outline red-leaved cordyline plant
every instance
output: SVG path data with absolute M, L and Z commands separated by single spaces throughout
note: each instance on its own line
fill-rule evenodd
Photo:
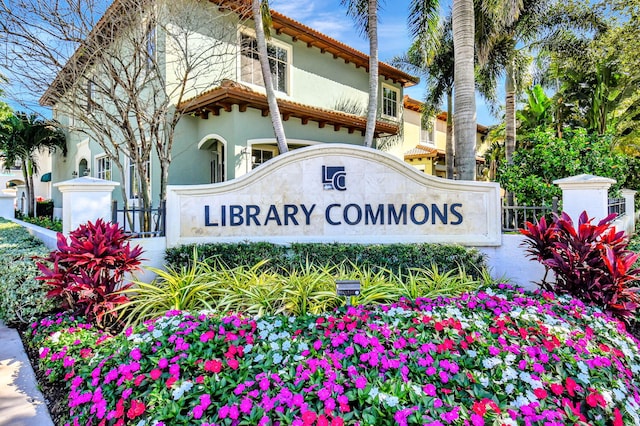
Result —
M 630 283 L 639 279 L 640 270 L 631 268 L 639 256 L 627 249 L 628 241 L 623 231 L 617 232 L 611 223 L 617 215 L 611 214 L 593 226 L 585 211 L 579 217 L 577 230 L 568 214 L 563 213 L 548 224 L 543 216 L 535 225 L 528 221 L 520 232 L 527 237 L 524 243 L 530 258 L 540 261 L 545 267 L 548 274 L 549 269 L 556 274 L 556 281 L 552 283 L 546 281 L 547 274 L 540 285 L 543 289 L 570 295 L 600 307 L 623 320 L 629 318 L 640 304 L 640 298 L 637 293 L 639 289 L 629 287 Z
M 127 296 L 115 292 L 128 288 L 133 284 L 122 285 L 126 273 L 140 270 L 142 248 L 138 246 L 131 248 L 128 235 L 116 225 L 99 219 L 95 223 L 89 222 L 69 233 L 69 242 L 61 232 L 57 234 L 57 250 L 53 251 L 46 257 L 41 259 L 50 265 L 38 261 L 38 267 L 43 275 L 36 278 L 44 281 L 53 288 L 48 292 L 47 297 L 60 297 L 63 301 L 63 307 L 78 315 L 83 315 L 101 327 L 107 327 L 117 321 L 117 314 L 112 311 L 117 306 L 128 301 Z

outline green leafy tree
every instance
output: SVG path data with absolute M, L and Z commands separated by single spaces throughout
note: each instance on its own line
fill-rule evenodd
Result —
M 426 84 L 426 93 L 423 103 L 423 121 L 428 126 L 432 126 L 432 120 L 440 111 L 440 107 L 446 98 L 447 120 L 445 154 L 448 179 L 454 179 L 453 111 L 454 68 L 453 47 L 453 41 L 451 23 L 451 15 L 444 20 L 439 32 L 440 36 L 439 43 L 431 43 L 423 37 L 416 40 L 405 55 L 396 58 L 392 61 L 394 65 L 424 77 Z
M 552 99 L 547 96 L 541 85 L 537 84 L 526 89 L 527 100 L 525 106 L 516 112 L 516 116 L 519 123 L 519 131 L 522 133 L 530 132 L 539 127 L 547 127 L 552 125 L 554 121 L 554 104 Z
M 28 203 L 28 216 L 34 217 L 35 211 L 35 199 L 33 175 L 38 173 L 38 160 L 37 153 L 47 151 L 52 152 L 59 149 L 66 155 L 66 140 L 64 134 L 55 122 L 41 119 L 33 113 L 29 115 L 23 112 L 19 112 L 0 122 L 0 150 L 4 159 L 4 167 L 7 169 L 16 163 L 20 164 L 26 186 Z
M 554 180 L 581 174 L 591 174 L 615 179 L 617 183 L 611 187 L 615 191 L 625 185 L 628 173 L 626 156 L 612 151 L 613 143 L 611 135 L 600 135 L 589 133 L 584 129 L 570 129 L 566 128 L 562 137 L 557 137 L 554 129 L 541 129 L 528 136 L 531 149 L 516 150 L 512 165 L 505 164 L 499 169 L 498 180 L 503 188 L 514 193 L 518 203 L 525 203 L 529 205 L 542 205 L 550 203 L 552 196 L 561 196 L 561 189 L 553 184 Z

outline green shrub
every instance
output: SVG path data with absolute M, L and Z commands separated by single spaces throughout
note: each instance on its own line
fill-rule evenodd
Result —
M 380 270 L 403 274 L 413 268 L 429 269 L 435 264 L 442 272 L 464 270 L 474 278 L 478 278 L 480 271 L 485 265 L 484 257 L 478 250 L 466 248 L 458 245 L 430 244 L 374 244 L 370 245 L 333 243 L 329 244 L 317 243 L 293 243 L 289 247 L 268 243 L 235 243 L 188 245 L 168 249 L 165 257 L 167 265 L 176 271 L 189 265 L 194 248 L 198 249 L 198 259 L 212 263 L 218 261 L 232 268 L 238 266 L 253 266 L 265 259 L 269 260 L 267 267 L 276 272 L 290 272 L 307 264 L 319 267 L 329 267 L 341 265 L 348 262 L 354 266 L 371 268 L 375 272 Z
M 352 305 L 371 305 L 397 302 L 401 297 L 412 299 L 420 297 L 453 296 L 475 290 L 488 283 L 486 279 L 474 279 L 461 270 L 441 273 L 435 264 L 431 269 L 412 269 L 407 275 L 398 275 L 388 270 L 356 265 L 346 262 L 338 266 L 316 266 L 309 263 L 292 271 L 276 272 L 266 267 L 266 259 L 251 266 L 242 265 L 231 268 L 217 261 L 207 262 L 198 260 L 198 254 L 193 252 L 191 266 L 165 270 L 151 269 L 158 275 L 151 283 L 137 282 L 135 286 L 122 290 L 119 294 L 127 296 L 130 300 L 118 308 L 128 325 L 160 317 L 168 310 L 181 310 L 195 312 L 210 310 L 222 313 L 241 312 L 246 315 L 259 316 L 282 314 L 296 316 L 327 313 L 344 304 L 348 301 L 336 295 L 336 280 L 358 280 L 361 284 L 360 295 L 350 297 L 348 303 Z M 481 276 L 488 275 L 483 269 Z
M 44 200 L 38 201 L 37 199 L 36 204 L 36 216 L 51 219 L 53 218 L 54 203 L 53 200 Z
M 56 232 L 62 232 L 63 227 L 62 226 L 62 221 L 59 219 L 52 219 L 48 217 L 33 217 L 21 216 L 20 220 L 33 224 L 40 227 L 52 230 Z
M 47 255 L 48 250 L 40 241 L 32 236 L 22 226 L 0 218 L 0 295 L 0 318 L 8 324 L 16 326 L 29 323 L 54 310 L 57 305 L 55 300 L 45 298 L 48 290 L 47 285 L 34 279 L 40 273 L 31 257 Z

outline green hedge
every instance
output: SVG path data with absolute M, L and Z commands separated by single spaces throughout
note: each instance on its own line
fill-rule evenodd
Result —
M 457 270 L 460 266 L 470 275 L 477 277 L 481 269 L 486 265 L 483 254 L 476 250 L 457 245 L 431 244 L 392 244 L 386 245 L 376 244 L 370 245 L 333 243 L 329 244 L 315 243 L 296 243 L 286 246 L 262 242 L 258 243 L 231 243 L 188 245 L 168 249 L 165 258 L 167 266 L 177 269 L 188 265 L 193 255 L 193 248 L 197 248 L 199 258 L 210 263 L 217 258 L 229 267 L 244 266 L 252 266 L 265 259 L 269 259 L 269 267 L 276 272 L 291 271 L 308 262 L 317 266 L 331 266 L 350 261 L 360 267 L 370 267 L 375 270 L 382 268 L 390 270 L 395 273 L 403 273 L 412 268 L 428 269 L 435 264 L 442 271 Z
M 22 226 L 0 218 L 0 319 L 10 325 L 27 324 L 54 310 L 55 305 L 51 300 L 46 298 L 47 287 L 44 283 L 35 279 L 39 272 L 32 257 L 48 255 L 49 251 L 40 240 L 33 237 Z

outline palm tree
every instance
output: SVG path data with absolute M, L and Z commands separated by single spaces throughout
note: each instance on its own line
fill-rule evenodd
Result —
M 341 0 L 341 4 L 347 8 L 347 14 L 355 20 L 357 26 L 362 32 L 366 34 L 369 40 L 369 97 L 367 109 L 367 121 L 365 133 L 364 146 L 369 147 L 373 147 L 373 141 L 377 119 L 378 105 L 378 82 L 379 78 L 378 55 L 377 18 L 378 7 L 379 5 L 377 0 Z
M 278 147 L 280 154 L 284 153 L 288 151 L 288 147 L 283 124 L 278 105 L 272 80 L 266 40 L 270 33 L 271 19 L 269 8 L 268 0 L 252 0 L 252 14 L 255 26 L 256 34 L 256 39 L 264 84 L 271 118 Z
M 347 12 L 355 21 L 358 28 L 367 35 L 369 42 L 369 99 L 367 113 L 367 124 L 364 145 L 368 147 L 373 146 L 373 141 L 378 112 L 378 82 L 379 78 L 378 65 L 378 51 L 377 18 L 379 4 L 378 0 L 341 0 L 341 4 L 347 7 Z M 437 31 L 438 15 L 438 0 L 412 0 L 410 6 L 408 24 L 414 34 L 433 40 Z
M 455 66 L 454 67 L 454 83 L 455 87 L 454 98 L 454 121 L 455 141 L 456 163 L 458 180 L 475 180 L 476 176 L 476 135 L 477 129 L 475 95 L 474 56 L 474 38 L 475 34 L 474 11 L 474 0 L 453 0 L 452 24 Z
M 423 38 L 417 39 L 412 45 L 407 54 L 396 58 L 392 61 L 393 65 L 406 69 L 425 77 L 426 83 L 426 95 L 423 105 L 423 119 L 431 122 L 440 110 L 444 97 L 447 105 L 447 120 L 445 154 L 448 179 L 454 179 L 453 111 L 454 68 L 453 49 L 453 42 L 451 24 L 451 15 L 444 22 L 440 29 L 438 43 L 430 43 Z
M 47 150 L 52 152 L 60 148 L 66 156 L 66 139 L 64 133 L 54 122 L 42 120 L 34 114 L 29 115 L 21 112 L 11 116 L 0 123 L 0 150 L 4 158 L 4 168 L 9 169 L 13 164 L 20 163 L 27 191 L 28 203 L 28 216 L 34 216 L 35 208 L 35 200 L 33 175 L 38 173 L 38 166 L 36 153 Z

